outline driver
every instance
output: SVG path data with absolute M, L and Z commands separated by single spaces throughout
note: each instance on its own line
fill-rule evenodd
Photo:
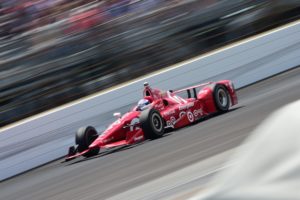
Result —
M 149 108 L 149 105 L 150 107 L 152 101 L 150 100 L 152 100 L 151 97 L 146 97 L 138 101 L 137 109 L 138 111 L 142 111 L 148 108 Z

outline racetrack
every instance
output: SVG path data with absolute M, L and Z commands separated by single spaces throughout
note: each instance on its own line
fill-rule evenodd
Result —
M 18 199 L 22 200 L 59 199 L 106 199 L 120 193 L 190 165 L 235 147 L 241 143 L 249 134 L 266 116 L 279 107 L 295 100 L 300 99 L 300 68 L 298 67 L 287 72 L 245 88 L 238 91 L 239 104 L 229 112 L 198 123 L 192 126 L 181 129 L 170 133 L 160 139 L 151 141 L 147 141 L 140 145 L 112 153 L 113 154 L 100 155 L 88 160 L 79 159 L 69 163 L 61 163 L 62 159 L 0 183 L 0 199 L 13 200 Z M 146 195 L 147 191 L 141 191 Z

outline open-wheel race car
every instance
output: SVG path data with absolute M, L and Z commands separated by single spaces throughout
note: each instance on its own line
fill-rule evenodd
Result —
M 151 88 L 148 83 L 144 83 L 143 97 L 134 108 L 122 116 L 120 113 L 113 113 L 117 119 L 102 133 L 99 134 L 94 127 L 90 126 L 79 128 L 76 134 L 75 139 L 76 146 L 70 146 L 66 161 L 71 160 L 79 156 L 90 157 L 98 154 L 100 149 L 109 148 L 134 144 L 149 139 L 156 139 L 164 135 L 166 129 L 175 129 L 189 125 L 202 118 L 215 113 L 228 111 L 230 106 L 237 104 L 237 96 L 232 82 L 228 80 L 223 80 L 216 82 L 210 82 L 182 89 L 174 91 L 171 90 L 167 91 Z

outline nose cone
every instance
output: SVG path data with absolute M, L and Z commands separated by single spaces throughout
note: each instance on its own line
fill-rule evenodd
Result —
M 98 147 L 101 147 L 103 144 L 102 139 L 98 137 L 95 141 L 92 142 L 89 146 L 90 149 Z
M 89 145 L 90 150 L 91 149 L 97 147 L 98 147 L 98 145 L 94 143 L 90 144 L 92 145 Z

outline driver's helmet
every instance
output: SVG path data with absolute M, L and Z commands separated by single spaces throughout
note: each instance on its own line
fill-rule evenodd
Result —
M 138 101 L 137 110 L 142 111 L 148 108 L 150 104 L 150 101 L 146 99 L 142 99 Z

